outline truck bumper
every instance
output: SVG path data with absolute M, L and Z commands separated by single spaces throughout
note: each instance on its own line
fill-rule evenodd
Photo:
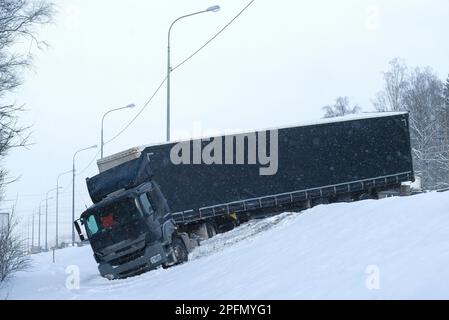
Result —
M 112 263 L 104 262 L 100 263 L 98 267 L 100 274 L 110 280 L 129 277 L 150 270 L 154 269 L 158 267 L 167 261 L 166 253 L 160 243 L 155 243 L 146 247 L 143 255 L 135 259 L 125 263 L 116 266 L 111 264 Z

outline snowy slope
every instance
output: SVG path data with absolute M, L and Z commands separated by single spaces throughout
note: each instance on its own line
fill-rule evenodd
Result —
M 159 269 L 131 279 L 109 281 L 99 276 L 89 247 L 63 249 L 56 253 L 56 264 L 51 264 L 51 254 L 47 253 L 33 256 L 33 271 L 19 273 L 11 282 L 8 289 L 3 289 L 0 294 L 3 298 L 7 293 L 9 299 L 207 299 L 262 299 L 343 298 L 369 299 L 424 298 L 449 298 L 449 193 L 431 193 L 412 197 L 319 206 L 299 214 L 287 213 L 264 220 L 253 221 L 230 232 L 206 241 L 190 255 L 190 262 L 167 270 Z M 65 269 L 71 264 L 79 267 L 81 280 L 79 289 L 67 289 Z M 377 278 L 380 288 L 374 289 L 365 282 L 376 283 Z

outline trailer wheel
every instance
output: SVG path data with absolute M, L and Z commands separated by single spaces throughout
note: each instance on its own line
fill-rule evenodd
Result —
M 209 238 L 213 237 L 217 234 L 215 226 L 211 223 L 207 223 L 206 225 L 208 237 Z
M 181 264 L 187 261 L 188 261 L 188 253 L 185 245 L 182 239 L 178 237 L 177 237 L 173 239 L 172 244 L 174 255 L 176 259 L 175 265 L 176 264 Z
M 377 200 L 378 198 L 378 197 L 376 192 L 366 192 L 359 195 L 358 199 L 359 201 L 368 200 Z

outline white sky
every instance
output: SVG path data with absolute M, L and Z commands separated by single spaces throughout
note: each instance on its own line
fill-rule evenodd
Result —
M 366 111 L 372 110 L 371 100 L 382 85 L 382 73 L 391 59 L 398 56 L 406 59 L 409 65 L 430 66 L 444 79 L 449 72 L 449 45 L 447 33 L 449 29 L 449 2 L 445 0 L 356 0 L 280 1 L 256 0 L 252 6 L 222 34 L 197 56 L 172 74 L 172 134 L 177 130 L 192 130 L 200 125 L 204 130 L 247 129 L 270 127 L 316 119 L 322 116 L 322 106 L 333 102 L 337 96 L 349 96 L 352 103 L 357 103 Z M 152 94 L 166 73 L 166 40 L 168 27 L 175 18 L 219 3 L 221 12 L 203 14 L 177 22 L 172 34 L 172 60 L 174 66 L 199 47 L 231 19 L 250 0 L 176 0 L 164 1 L 58 0 L 59 12 L 55 24 L 45 29 L 39 37 L 51 45 L 44 51 L 35 51 L 35 69 L 25 75 L 26 83 L 10 97 L 18 104 L 25 103 L 28 111 L 21 119 L 23 125 L 33 124 L 33 146 L 28 150 L 14 150 L 5 162 L 12 176 L 21 176 L 19 181 L 9 186 L 6 198 L 13 199 L 19 195 L 18 214 L 25 216 L 31 214 L 48 191 L 55 187 L 57 174 L 71 168 L 73 153 L 78 149 L 99 143 L 101 118 L 105 111 L 134 102 L 138 108 L 111 113 L 105 120 L 105 140 L 117 133 Z M 104 148 L 106 155 L 138 145 L 165 141 L 165 86 L 135 123 L 119 138 Z M 65 188 L 60 199 L 61 234 L 70 234 L 71 208 L 71 175 L 61 178 L 61 185 Z M 77 178 L 77 217 L 90 201 L 84 182 L 85 177 L 94 175 L 98 172 L 94 163 Z M 97 151 L 91 150 L 78 155 L 76 164 L 79 171 L 87 166 Z M 53 239 L 55 204 L 53 198 L 49 208 L 51 227 L 50 239 Z M 3 202 L 2 207 L 7 208 L 12 202 Z

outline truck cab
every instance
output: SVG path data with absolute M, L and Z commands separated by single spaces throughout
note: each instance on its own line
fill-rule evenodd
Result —
M 178 233 L 176 226 L 170 214 L 165 199 L 155 182 L 147 182 L 139 186 L 131 189 L 120 189 L 108 195 L 99 202 L 87 209 L 74 224 L 82 240 L 84 238 L 79 223 L 85 228 L 86 234 L 92 248 L 101 275 L 109 279 L 123 278 L 138 274 L 162 266 L 166 267 L 186 261 L 190 244 L 186 239 L 185 235 Z

